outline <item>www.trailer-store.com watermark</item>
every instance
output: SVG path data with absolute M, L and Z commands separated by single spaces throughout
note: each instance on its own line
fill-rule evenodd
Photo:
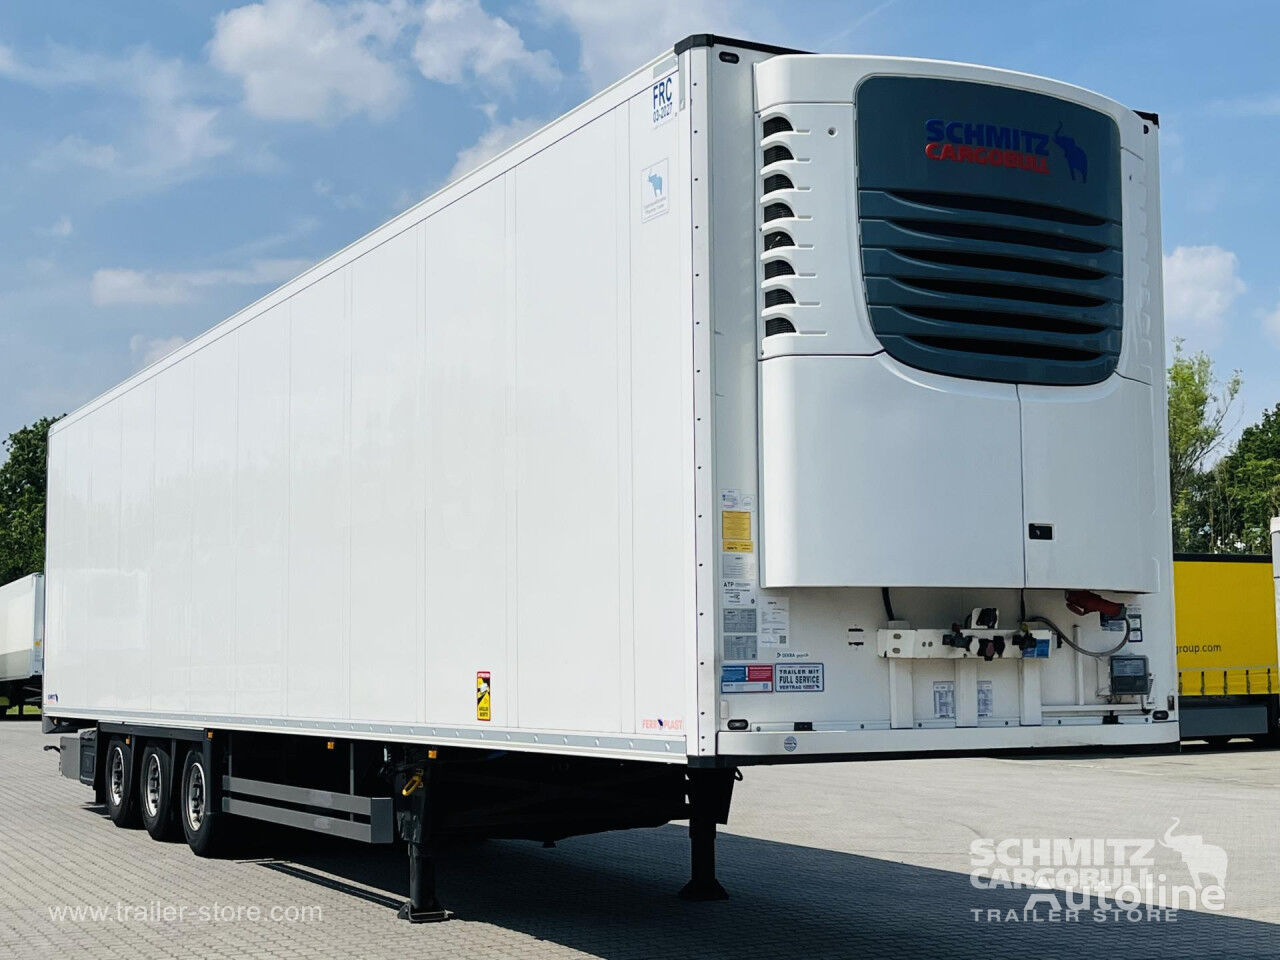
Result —
M 1202 836 L 1175 832 L 1181 822 L 1175 817 L 1162 838 L 1042 838 L 976 839 L 970 845 L 970 884 L 977 890 L 996 892 L 1029 891 L 1022 909 L 985 905 L 968 908 L 974 922 L 1030 922 L 1037 923 L 1174 922 L 1179 910 L 1221 912 L 1225 907 L 1225 889 L 1228 855 L 1222 847 L 1206 842 Z M 1161 847 L 1179 853 L 1181 864 L 1168 855 L 1156 859 Z
M 204 904 L 180 904 L 153 900 L 142 903 L 127 903 L 120 900 L 114 904 L 72 904 L 49 906 L 48 911 L 51 920 L 60 923 L 110 923 L 133 924 L 213 923 L 311 923 L 324 921 L 321 905 L 260 905 L 212 903 Z

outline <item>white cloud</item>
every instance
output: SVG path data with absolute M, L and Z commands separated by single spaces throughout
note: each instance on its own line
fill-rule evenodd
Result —
M 1184 337 L 1194 346 L 1214 346 L 1221 337 L 1229 309 L 1247 287 L 1238 274 L 1239 264 L 1235 253 L 1217 246 L 1180 246 L 1163 258 L 1166 331 L 1171 336 Z
M 189 288 L 177 274 L 152 274 L 130 269 L 98 269 L 91 279 L 91 299 L 96 306 L 119 304 L 173 304 L 183 302 L 190 298 Z
M 186 339 L 180 336 L 173 336 L 165 338 L 154 338 L 141 334 L 136 334 L 130 338 L 129 347 L 135 372 L 153 364 L 171 353 L 186 343 Z
M 454 180 L 472 170 L 543 126 L 541 121 L 528 118 L 522 118 L 491 125 L 475 143 L 458 152 L 456 161 L 448 180 Z
M 1264 316 L 1263 321 L 1263 330 L 1277 346 L 1280 347 L 1280 303 L 1277 303 L 1276 307 Z
M 68 135 L 52 146 L 45 149 L 34 158 L 34 165 L 39 168 L 56 169 L 67 167 L 85 167 L 101 170 L 106 170 L 116 166 L 118 153 L 115 147 L 109 144 L 95 144 L 78 135 Z
M 535 0 L 543 12 L 553 17 L 566 20 L 580 37 L 580 67 L 593 87 L 601 87 L 619 79 L 662 52 L 662 47 L 692 33 L 712 32 L 734 36 L 749 35 L 751 31 L 743 29 L 742 6 L 729 0 L 711 0 L 696 4 L 681 0 L 650 0 L 627 4 L 603 2 L 599 0 Z
M 64 214 L 60 217 L 51 225 L 38 231 L 39 233 L 56 238 L 63 239 L 72 235 L 74 228 L 69 216 Z
M 85 167 L 112 172 L 156 184 L 187 176 L 206 161 L 225 155 L 233 144 L 217 130 L 221 109 L 200 103 L 190 67 L 181 60 L 160 58 L 144 46 L 116 58 L 57 45 L 51 46 L 40 63 L 19 60 L 9 48 L 0 48 L 0 77 L 37 88 L 84 87 L 104 95 L 129 102 L 129 113 L 118 144 L 95 143 L 79 134 L 71 134 L 41 152 L 34 161 L 37 168 Z
M 335 190 L 334 184 L 326 178 L 318 178 L 313 183 L 313 190 L 319 196 L 325 198 L 331 202 L 335 209 L 342 210 L 359 209 L 364 207 L 364 199 L 358 192 L 344 193 Z
M 170 305 L 193 301 L 201 291 L 220 286 L 277 284 L 293 278 L 311 265 L 311 261 L 292 259 L 265 259 L 254 261 L 242 269 L 218 269 L 178 272 L 147 271 L 119 268 L 98 269 L 93 275 L 90 286 L 92 302 L 98 306 L 129 304 L 138 305 Z
M 390 116 L 403 100 L 407 87 L 402 74 L 389 57 L 391 47 L 408 21 L 411 9 L 404 0 L 392 0 L 388 3 L 360 2 L 335 7 L 313 0 L 266 0 L 218 14 L 208 50 L 213 66 L 242 82 L 245 108 L 262 118 L 301 121 L 331 121 L 362 113 L 378 118 Z
M 1252 96 L 1233 99 L 1218 99 L 1209 106 L 1213 112 L 1242 117 L 1280 117 L 1280 93 L 1264 93 Z
M 424 78 L 444 83 L 459 84 L 472 80 L 500 88 L 509 88 L 517 76 L 524 76 L 536 81 L 554 82 L 560 79 L 561 73 L 550 53 L 545 50 L 532 51 L 527 48 L 518 30 L 503 18 L 487 14 L 477 0 L 430 0 L 422 9 L 422 29 L 413 47 L 413 56 Z

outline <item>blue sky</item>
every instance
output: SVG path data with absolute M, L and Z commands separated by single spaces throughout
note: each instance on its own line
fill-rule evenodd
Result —
M 823 52 L 874 53 L 964 60 L 1037 73 L 1089 87 L 1162 117 L 1164 234 L 1168 331 L 1211 353 L 1223 373 L 1240 368 L 1246 381 L 1239 410 L 1246 424 L 1280 400 L 1280 247 L 1275 227 L 1280 191 L 1273 164 L 1280 151 L 1280 3 L 1184 2 L 915 0 L 763 3 L 661 0 L 275 0 L 226 4 L 195 0 L 60 0 L 56 3 L 9 3 L 0 8 L 0 116 L 4 117 L 0 176 L 0 436 L 42 415 L 68 411 L 438 188 L 451 177 L 557 115 L 690 32 L 713 31 Z

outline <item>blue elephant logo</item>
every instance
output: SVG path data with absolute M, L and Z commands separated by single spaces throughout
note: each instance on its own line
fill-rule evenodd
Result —
M 1061 134 L 1063 125 L 1060 120 L 1053 136 L 1054 143 L 1062 150 L 1067 162 L 1071 178 L 1074 182 L 1078 171 L 1082 183 L 1087 183 L 1087 154 L 1084 149 L 1077 144 L 1073 137 Z

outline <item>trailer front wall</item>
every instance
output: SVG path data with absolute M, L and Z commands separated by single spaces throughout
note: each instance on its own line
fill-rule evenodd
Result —
M 679 122 L 655 122 L 652 88 L 675 60 L 643 70 L 487 166 L 55 426 L 51 441 L 49 523 L 49 694 L 59 716 L 394 735 L 567 751 L 684 758 L 688 669 L 694 642 L 692 400 L 688 174 Z M 490 688 L 489 720 L 477 708 L 481 680 Z
M 41 672 L 43 653 L 43 577 L 37 573 L 0 586 L 0 682 L 11 680 L 25 680 Z

